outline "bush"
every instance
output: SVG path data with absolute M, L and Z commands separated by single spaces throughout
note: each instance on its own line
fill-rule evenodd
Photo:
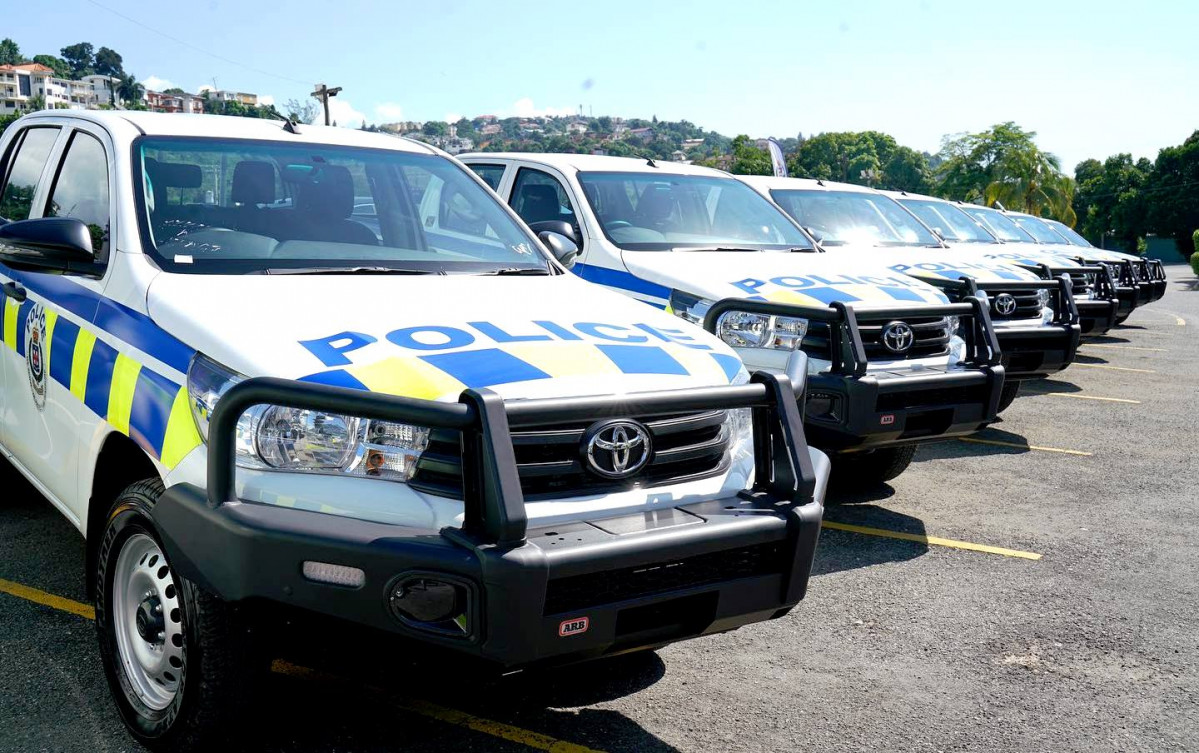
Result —
M 1195 253 L 1199 253 L 1199 228 L 1193 232 L 1192 237 L 1192 241 Z
M 1148 243 L 1146 238 L 1142 237 L 1138 237 L 1136 240 L 1136 255 L 1145 256 L 1148 250 Z
M 1190 257 L 1190 264 L 1192 269 L 1198 277 L 1199 275 L 1199 251 L 1198 251 Z

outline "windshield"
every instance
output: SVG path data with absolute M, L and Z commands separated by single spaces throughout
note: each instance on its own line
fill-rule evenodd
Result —
M 997 237 L 1006 242 L 1034 242 L 1034 238 L 1022 229 L 1006 215 L 996 210 L 975 205 L 959 205 L 960 209 L 981 223 Z
M 623 250 L 656 251 L 682 248 L 770 250 L 811 249 L 812 245 L 802 232 L 764 198 L 746 185 L 730 178 L 673 174 L 580 172 L 577 177 L 606 237 Z
M 773 189 L 771 197 L 802 226 L 810 231 L 825 247 L 849 244 L 866 244 L 876 246 L 938 246 L 939 242 L 933 234 L 893 200 L 883 195 L 853 191 L 791 190 Z
M 176 272 L 226 273 L 298 270 L 331 271 L 356 269 L 425 273 L 479 273 L 513 269 L 550 270 L 546 255 L 485 187 L 454 163 L 440 156 L 393 150 L 231 139 L 144 137 L 135 146 L 140 178 L 144 245 L 165 270 Z
M 983 243 L 992 244 L 996 242 L 996 238 L 982 226 L 967 214 L 952 204 L 943 201 L 900 198 L 899 203 L 913 213 L 926 225 L 938 231 L 947 241 L 963 243 Z
M 1030 216 L 1015 215 L 1011 218 L 1023 229 L 1041 243 L 1050 244 L 1068 245 L 1067 241 L 1041 220 Z
M 1047 220 L 1046 223 L 1059 234 L 1065 238 L 1067 242 L 1073 245 L 1087 247 L 1092 247 L 1092 244 L 1084 237 L 1071 228 L 1058 221 L 1052 220 Z

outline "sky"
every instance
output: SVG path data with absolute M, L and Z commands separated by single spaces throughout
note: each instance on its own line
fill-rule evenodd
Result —
M 198 0 L 186 3 L 137 0 L 58 0 L 15 4 L 5 10 L 1 36 L 13 36 L 25 55 L 52 53 L 81 40 L 122 53 L 126 70 L 153 88 L 176 85 L 193 92 L 204 86 L 260 93 L 278 104 L 310 94 L 314 82 L 343 87 L 332 108 L 339 125 L 497 115 L 588 113 L 688 121 L 725 134 L 786 137 L 844 130 L 881 130 L 914 148 L 935 153 L 946 133 L 976 132 L 1008 119 L 1038 133 L 1039 146 L 1059 156 L 1068 172 L 1082 159 L 1126 152 L 1153 159 L 1160 148 L 1180 143 L 1199 126 L 1199 3 L 1182 0 L 949 2 L 945 0 L 893 0 L 876 2 L 612 0 L 600 2 L 497 0 L 335 0 Z

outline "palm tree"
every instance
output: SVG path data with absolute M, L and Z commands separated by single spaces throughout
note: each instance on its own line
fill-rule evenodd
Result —
M 130 74 L 123 74 L 119 78 L 115 91 L 123 103 L 133 103 L 140 102 L 144 96 L 145 88 Z
M 1030 144 L 1027 148 L 1006 150 L 991 167 L 991 182 L 985 187 L 984 198 L 988 206 L 1000 202 L 1006 207 L 1038 216 L 1047 214 L 1072 226 L 1077 219 L 1072 206 L 1074 190 L 1074 180 L 1061 172 L 1060 161 L 1056 156 L 1041 150 Z

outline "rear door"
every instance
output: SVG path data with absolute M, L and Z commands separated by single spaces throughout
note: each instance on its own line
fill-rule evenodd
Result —
M 61 128 L 57 126 L 26 127 L 15 134 L 0 163 L 0 224 L 31 218 L 39 189 L 43 184 L 42 178 L 61 134 Z M 14 444 L 14 393 L 27 389 L 24 373 L 25 353 L 24 330 L 30 303 L 20 301 L 14 295 L 0 295 L 0 442 L 11 451 Z M 0 263 L 0 283 L 7 284 L 14 293 L 21 287 L 13 271 Z M 19 380 L 9 375 L 18 371 L 22 373 Z

